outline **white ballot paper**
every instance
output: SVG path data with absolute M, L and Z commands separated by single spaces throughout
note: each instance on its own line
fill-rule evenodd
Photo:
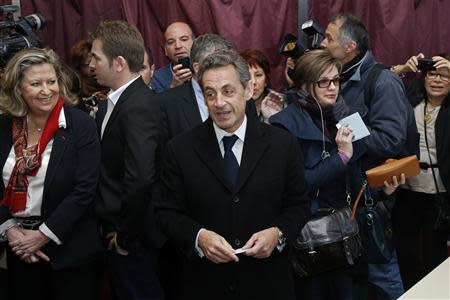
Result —
M 353 131 L 354 136 L 353 142 L 354 142 L 363 138 L 369 135 L 370 135 L 370 133 L 367 128 L 359 113 L 357 112 L 340 120 L 338 124 L 335 126 L 339 129 L 342 125 L 347 124 L 349 128 Z
M 242 253 L 246 251 L 246 250 L 247 249 L 239 248 L 235 250 L 235 253 L 236 255 Z

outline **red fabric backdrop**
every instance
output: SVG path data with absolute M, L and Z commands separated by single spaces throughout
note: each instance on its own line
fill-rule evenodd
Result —
M 162 46 L 164 41 L 163 36 L 164 28 L 172 22 L 178 20 L 188 22 L 197 35 L 207 33 L 217 33 L 232 41 L 238 51 L 251 47 L 260 49 L 268 56 L 272 64 L 273 80 L 276 86 L 281 88 L 284 84 L 284 80 L 281 75 L 283 68 L 283 57 L 278 54 L 276 50 L 277 45 L 287 32 L 296 32 L 297 22 L 297 0 L 216 0 L 212 1 L 196 0 L 21 0 L 22 15 L 40 12 L 46 20 L 47 26 L 38 32 L 44 44 L 55 49 L 63 58 L 68 57 L 71 46 L 77 41 L 85 37 L 89 31 L 93 30 L 100 21 L 119 19 L 125 20 L 134 25 L 140 30 L 148 46 L 152 49 L 157 67 L 162 66 L 167 63 Z M 11 0 L 0 0 L 0 4 L 10 4 Z
M 121 19 L 137 26 L 141 31 L 148 46 L 152 47 L 157 67 L 164 65 L 167 61 L 162 50 L 164 28 L 176 19 L 190 23 L 196 35 L 210 32 L 219 34 L 233 42 L 237 50 L 253 47 L 262 50 L 272 62 L 272 81 L 278 89 L 284 85 L 283 71 L 284 67 L 284 58 L 277 53 L 277 46 L 286 33 L 297 33 L 298 5 L 297 0 L 116 0 L 21 0 L 23 15 L 39 12 L 46 18 L 47 26 L 38 32 L 44 44 L 55 49 L 64 58 L 68 57 L 71 46 L 80 39 L 86 37 L 88 31 L 93 30 L 99 21 L 106 20 Z M 387 64 L 403 63 L 409 56 L 421 51 L 427 56 L 443 51 L 450 51 L 450 19 L 448 15 L 450 8 L 450 0 L 418 0 L 402 1 L 380 0 L 376 1 L 364 0 L 309 0 L 309 8 L 308 15 L 324 27 L 331 16 L 339 12 L 348 11 L 361 17 L 367 25 L 371 34 L 372 47 L 377 58 Z M 10 4 L 12 0 L 0 0 L 0 4 Z
M 422 52 L 428 57 L 441 52 L 450 52 L 450 1 L 442 0 L 403 0 L 399 1 L 385 0 L 370 1 L 366 0 L 309 0 L 309 13 L 320 25 L 325 27 L 329 18 L 334 15 L 341 12 L 350 12 L 360 17 L 366 24 L 371 36 L 371 45 L 377 59 L 386 64 L 394 64 L 403 63 L 412 55 Z

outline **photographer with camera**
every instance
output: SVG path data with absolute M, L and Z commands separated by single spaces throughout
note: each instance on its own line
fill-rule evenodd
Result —
M 151 85 L 152 89 L 156 94 L 170 89 L 180 85 L 192 78 L 192 72 L 190 68 L 189 58 L 194 36 L 192 30 L 188 24 L 181 22 L 175 22 L 168 25 L 164 33 L 165 43 L 164 48 L 165 54 L 170 61 L 170 63 L 163 67 L 156 70 L 152 80 L 152 84 Z M 180 59 L 186 59 L 184 64 Z
M 395 66 L 391 69 L 399 74 L 414 73 L 419 74 L 408 87 L 407 92 L 408 99 L 413 107 L 420 139 L 420 162 L 421 170 L 418 176 L 409 178 L 399 191 L 397 201 L 392 212 L 394 229 L 397 237 L 397 250 L 400 269 L 405 289 L 409 289 L 440 264 L 448 257 L 447 243 L 448 227 L 441 228 L 439 213 L 445 213 L 448 208 L 450 185 L 450 158 L 448 154 L 450 147 L 450 139 L 447 131 L 450 124 L 450 57 L 447 53 L 436 56 L 426 60 L 424 54 L 420 53 L 407 60 L 405 64 Z M 422 260 L 420 253 L 422 248 Z

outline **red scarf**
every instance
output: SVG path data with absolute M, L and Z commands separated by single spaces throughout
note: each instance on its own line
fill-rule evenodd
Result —
M 64 103 L 60 97 L 56 105 L 50 114 L 42 133 L 38 144 L 31 149 L 27 149 L 27 122 L 26 117 L 21 117 L 13 118 L 12 129 L 13 144 L 16 160 L 16 162 L 13 169 L 2 200 L 0 200 L 0 205 L 5 205 L 9 207 L 10 213 L 14 213 L 26 210 L 26 205 L 28 185 L 28 181 L 27 176 L 35 176 L 41 166 L 42 159 L 42 155 L 48 143 L 53 137 L 56 132 L 59 128 L 59 116 Z

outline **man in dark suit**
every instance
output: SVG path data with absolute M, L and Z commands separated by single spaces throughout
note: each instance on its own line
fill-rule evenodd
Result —
M 145 84 L 139 74 L 144 59 L 144 42 L 137 29 L 121 21 L 102 22 L 92 34 L 92 58 L 91 65 L 100 84 L 112 88 L 108 95 L 106 113 L 101 123 L 101 138 L 102 156 L 96 206 L 96 211 L 102 222 L 102 229 L 109 248 L 108 257 L 114 290 L 119 299 L 163 299 L 163 293 L 155 274 L 157 254 L 155 248 L 160 247 L 164 240 L 152 224 L 152 207 L 149 203 L 148 187 L 153 182 L 156 171 L 155 163 L 159 145 L 159 106 L 149 99 L 153 94 Z
M 159 94 L 155 97 L 161 106 L 163 123 L 162 124 L 162 129 L 164 133 L 164 144 L 174 137 L 199 125 L 207 119 L 209 115 L 207 107 L 197 77 L 199 66 L 202 60 L 210 54 L 218 50 L 231 50 L 232 44 L 221 36 L 214 34 L 207 34 L 199 36 L 195 39 L 191 49 L 190 56 L 192 64 L 193 75 L 190 81 L 164 92 Z M 180 260 L 180 254 L 178 248 L 169 242 L 163 249 L 161 257 L 161 275 L 167 299 L 172 300 L 178 300 L 180 297 L 177 289 L 178 283 L 181 279 L 179 278 Z M 246 105 L 251 109 L 253 106 L 253 111 L 249 110 L 248 115 L 252 115 L 256 116 L 256 106 Z M 247 104 L 254 104 L 254 101 L 248 101 Z
M 202 61 L 198 75 L 209 111 L 210 119 L 194 129 L 176 137 L 167 144 L 161 172 L 161 182 L 157 204 L 158 216 L 164 232 L 187 255 L 182 267 L 181 299 L 294 299 L 292 272 L 287 254 L 286 243 L 295 238 L 309 217 L 309 207 L 299 147 L 294 137 L 281 130 L 259 122 L 254 118 L 247 118 L 245 114 L 246 99 L 251 98 L 250 77 L 247 64 L 236 52 L 227 50 L 215 52 Z M 229 139 L 234 139 L 230 146 Z
M 209 115 L 199 83 L 197 75 L 201 61 L 210 54 L 218 50 L 228 50 L 232 49 L 232 44 L 222 37 L 215 34 L 207 34 L 199 36 L 195 39 L 191 49 L 191 67 L 193 71 L 193 75 L 191 80 L 181 85 L 160 94 L 156 97 L 161 105 L 163 118 L 163 129 L 165 132 L 165 140 L 167 141 L 179 134 L 195 127 L 205 121 Z M 256 115 L 256 108 L 253 101 L 248 101 L 246 107 L 247 115 Z

